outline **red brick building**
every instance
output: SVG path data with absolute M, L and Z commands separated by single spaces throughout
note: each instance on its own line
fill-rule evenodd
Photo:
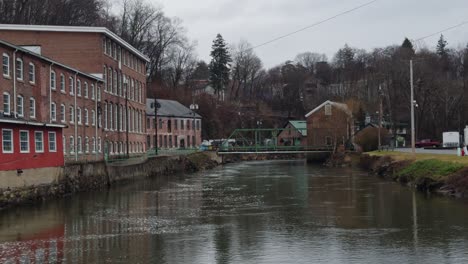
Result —
M 101 96 L 102 100 L 98 107 L 103 131 L 102 139 L 105 143 L 105 149 L 111 155 L 117 155 L 127 153 L 143 153 L 146 148 L 145 118 L 146 102 L 146 64 L 150 59 L 106 28 L 96 27 L 39 26 L 35 25 L 0 25 L 0 39 L 8 41 L 17 45 L 28 46 L 37 50 L 43 55 L 84 72 L 103 79 L 104 83 Z M 127 129 L 128 131 L 128 151 L 127 148 Z
M 67 66 L 24 48 L 0 40 L 0 53 L 2 57 L 2 73 L 0 77 L 0 86 L 2 97 L 2 102 L 0 106 L 0 116 L 3 120 L 0 124 L 0 128 L 10 129 L 13 135 L 12 140 L 13 150 L 20 150 L 18 143 L 23 143 L 23 149 L 19 152 L 22 160 L 29 154 L 36 160 L 43 157 L 40 162 L 22 161 L 29 164 L 22 165 L 23 168 L 34 166 L 41 167 L 52 165 L 59 166 L 63 165 L 63 155 L 69 159 L 101 159 L 103 155 L 100 155 L 102 135 L 99 127 L 97 114 L 101 88 L 103 83 L 101 79 Z M 43 148 L 41 152 L 28 151 L 26 147 L 36 141 L 35 134 L 41 134 Z M 50 140 L 54 141 L 50 144 L 55 146 L 49 155 L 45 155 Z M 29 130 L 29 134 L 20 132 Z M 47 159 L 53 159 L 53 162 Z
M 196 147 L 200 145 L 201 141 L 201 125 L 202 117 L 180 103 L 176 101 L 158 99 L 156 105 L 154 99 L 147 99 L 147 114 L 146 119 L 147 145 L 154 149 L 157 141 L 158 148 L 166 149 Z M 157 120 L 155 117 L 155 108 L 158 104 L 157 115 Z
M 311 111 L 306 115 L 307 123 L 307 130 L 308 146 L 334 146 L 345 145 L 350 140 L 352 140 L 353 124 L 354 123 L 352 113 L 349 109 L 346 104 L 334 102 L 328 100 Z

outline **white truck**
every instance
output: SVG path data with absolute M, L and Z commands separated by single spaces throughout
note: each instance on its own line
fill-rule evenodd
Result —
M 451 147 L 456 148 L 460 146 L 460 136 L 459 132 L 444 132 L 443 135 L 443 147 L 445 148 L 449 148 Z

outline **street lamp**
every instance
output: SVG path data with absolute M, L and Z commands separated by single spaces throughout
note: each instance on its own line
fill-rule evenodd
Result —
M 192 103 L 190 106 L 190 110 L 192 110 L 193 120 L 193 125 L 192 123 L 193 131 L 193 135 L 192 144 L 194 148 L 196 145 L 196 137 L 195 122 L 196 124 L 195 116 L 196 114 L 194 110 L 198 110 L 199 108 L 198 104 Z

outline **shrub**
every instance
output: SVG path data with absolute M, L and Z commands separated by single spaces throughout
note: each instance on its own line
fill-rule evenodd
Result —
M 413 181 L 418 182 L 423 178 L 427 178 L 435 181 L 439 181 L 444 180 L 445 177 L 458 171 L 464 168 L 464 165 L 448 162 L 442 161 L 434 159 L 426 160 L 417 161 L 404 168 L 397 173 L 397 177 L 406 179 L 409 181 Z

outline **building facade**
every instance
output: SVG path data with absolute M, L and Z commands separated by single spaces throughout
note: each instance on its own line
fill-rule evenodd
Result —
M 278 136 L 278 146 L 307 146 L 307 122 L 302 120 L 290 120 Z
M 146 63 L 150 61 L 146 56 L 106 28 L 96 27 L 37 26 L 33 25 L 0 25 L 0 38 L 18 45 L 28 46 L 40 51 L 43 55 L 84 72 L 100 78 L 104 81 L 101 93 L 101 101 L 97 108 L 101 114 L 103 147 L 109 155 L 135 154 L 144 152 L 146 148 L 146 129 L 145 125 L 146 97 Z
M 1 117 L 7 120 L 29 124 L 45 124 L 45 127 L 63 127 L 63 134 L 60 130 L 60 138 L 56 140 L 59 149 L 66 159 L 77 160 L 95 160 L 102 159 L 102 132 L 99 128 L 99 106 L 101 98 L 101 91 L 103 84 L 101 79 L 67 66 L 24 48 L 0 40 L 0 53 L 2 57 L 2 73 L 0 77 L 0 85 L 2 96 L 2 103 L 0 107 Z
M 330 146 L 337 147 L 340 145 L 345 145 L 352 140 L 354 128 L 353 127 L 353 123 L 354 123 L 352 114 L 346 104 L 339 103 L 330 101 L 326 101 L 311 111 L 306 115 L 307 123 L 307 141 L 309 146 Z
M 161 149 L 188 148 L 198 147 L 201 143 L 201 133 L 202 117 L 193 111 L 176 101 L 170 100 L 164 100 L 158 99 L 156 104 L 154 99 L 147 99 L 146 127 L 147 127 L 147 144 L 152 150 L 157 146 Z

